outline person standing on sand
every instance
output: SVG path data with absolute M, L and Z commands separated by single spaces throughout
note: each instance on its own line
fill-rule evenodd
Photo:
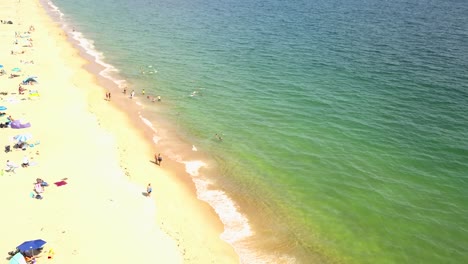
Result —
M 132 90 L 130 98 L 133 99 L 134 95 L 135 95 L 135 91 L 133 90 Z
M 28 167 L 29 165 L 29 160 L 27 155 L 25 155 L 23 159 L 22 166 L 24 168 Z
M 124 95 L 126 95 L 126 86 L 123 91 Z
M 151 183 L 149 183 L 147 187 L 147 197 L 150 197 L 152 192 L 152 190 Z
M 161 156 L 159 152 L 156 161 L 157 159 L 157 163 L 156 164 L 160 166 L 161 166 L 162 157 Z
M 109 91 L 108 95 L 108 99 L 110 102 L 111 98 L 111 93 Z

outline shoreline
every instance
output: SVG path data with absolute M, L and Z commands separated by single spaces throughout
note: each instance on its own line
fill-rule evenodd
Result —
M 65 72 L 71 77 L 53 83 L 62 87 L 67 85 L 71 87 L 69 91 L 43 91 L 40 104 L 47 101 L 48 113 L 55 112 L 49 108 L 64 106 L 75 109 L 69 111 L 74 114 L 87 116 L 85 127 L 96 126 L 96 130 L 105 135 L 107 146 L 100 146 L 100 141 L 84 146 L 75 141 L 73 148 L 61 146 L 57 142 L 53 147 L 62 151 L 61 155 L 53 154 L 51 158 L 41 155 L 41 163 L 52 165 L 50 169 L 40 168 L 49 175 L 62 175 L 71 168 L 53 167 L 54 162 L 59 156 L 90 161 L 84 157 L 95 151 L 102 154 L 114 165 L 111 174 L 116 175 L 120 174 L 124 183 L 130 190 L 141 189 L 135 195 L 134 199 L 148 207 L 152 208 L 141 194 L 148 181 L 152 181 L 154 193 L 153 201 L 156 206 L 149 214 L 154 216 L 159 228 L 155 226 L 156 230 L 164 230 L 174 241 L 185 263 L 203 263 L 213 261 L 228 263 L 238 263 L 238 257 L 231 246 L 219 238 L 222 231 L 222 225 L 211 207 L 196 198 L 195 189 L 189 178 L 183 176 L 185 172 L 181 166 L 165 159 L 161 169 L 150 162 L 154 153 L 148 138 L 148 132 L 142 132 L 143 125 L 138 126 L 138 121 L 125 113 L 116 106 L 116 102 L 106 102 L 103 95 L 108 87 L 102 85 L 96 72 L 88 72 L 87 65 L 93 64 L 81 56 L 78 48 L 65 37 L 66 33 L 46 14 L 44 6 L 35 1 L 26 8 L 28 2 L 24 1 L 15 5 L 18 10 L 21 5 L 22 14 L 30 12 L 36 14 L 25 19 L 17 17 L 18 21 L 22 19 L 29 21 L 20 26 L 26 27 L 30 20 L 35 24 L 36 30 L 34 34 L 35 52 L 50 50 L 40 44 L 45 38 L 35 37 L 39 31 L 49 31 L 48 36 L 53 39 L 56 49 L 51 49 L 64 65 L 64 69 L 56 66 L 49 76 Z M 82 129 L 82 127 L 61 127 L 46 118 L 42 118 L 40 127 L 64 130 L 70 134 L 83 132 L 89 141 L 95 135 L 84 131 L 68 131 Z M 97 176 L 103 170 L 101 162 L 85 164 L 87 172 Z M 58 259 L 63 258 L 73 264 L 76 254 L 65 254 L 58 244 L 54 246 Z M 40 89 L 52 80 L 38 71 L 36 75 L 41 75 Z M 41 148 L 49 148 L 45 133 L 35 132 L 41 135 Z M 171 260 L 159 260 L 164 263 L 178 262 L 177 257 L 170 256 Z M 73 162 L 64 162 L 74 170 L 78 166 Z M 121 201 L 120 207 L 135 206 Z M 121 260 L 124 253 L 116 254 L 115 260 Z M 103 180 L 101 187 L 114 184 Z M 129 233 L 135 226 L 130 223 L 127 227 Z M 159 245 L 168 241 L 159 241 L 156 246 L 167 247 Z M 111 205 L 103 205 L 100 209 L 112 207 Z M 109 179 L 118 182 L 118 177 Z M 67 243 L 73 244 L 74 240 L 70 239 Z M 62 205 L 57 200 L 55 206 Z M 86 192 L 90 197 L 95 194 Z M 55 57 L 43 55 L 43 58 Z M 131 177 L 122 177 L 125 173 Z M 199 248 L 202 243 L 207 246 Z M 0 246 L 6 246 L 4 241 Z M 83 136 L 75 135 L 78 139 Z M 46 197 L 41 203 L 50 198 Z M 74 200 L 70 196 L 66 199 Z M 9 87 L 11 91 L 15 87 Z M 37 168 L 42 167 L 40 163 Z M 46 232 L 43 236 L 45 240 Z M 165 237 L 162 233 L 161 238 Z M 76 263 L 80 262 L 77 258 Z
M 94 57 L 86 52 L 73 37 L 67 34 L 67 39 L 86 62 L 82 67 L 95 78 L 96 84 L 102 88 L 100 92 L 93 91 L 97 104 L 100 100 L 104 100 L 104 96 L 98 99 L 99 95 L 104 94 L 109 90 L 112 94 L 112 99 L 109 103 L 114 110 L 124 115 L 128 122 L 125 126 L 132 132 L 121 132 L 122 126 L 112 121 L 107 123 L 101 119 L 114 115 L 107 113 L 107 109 L 97 109 L 92 113 L 97 116 L 101 126 L 113 132 L 120 131 L 120 154 L 121 168 L 132 182 L 138 182 L 143 186 L 147 184 L 141 175 L 145 174 L 144 169 L 134 170 L 129 168 L 142 167 L 140 161 L 131 164 L 124 161 L 126 156 L 140 156 L 158 171 L 162 170 L 167 179 L 161 186 L 152 186 L 155 193 L 166 193 L 157 199 L 156 204 L 167 209 L 171 221 L 167 221 L 165 216 L 157 218 L 160 227 L 176 241 L 184 255 L 184 262 L 190 263 L 192 258 L 198 259 L 207 257 L 212 258 L 211 250 L 224 252 L 215 258 L 224 263 L 239 263 L 237 255 L 231 245 L 224 241 L 220 237 L 224 227 L 214 209 L 207 203 L 197 198 L 196 190 L 193 180 L 187 173 L 184 164 L 165 157 L 162 168 L 157 167 L 152 160 L 155 152 L 151 148 L 155 143 L 152 139 L 155 132 L 143 122 L 140 112 L 143 107 L 137 103 L 133 104 L 128 101 L 128 92 L 124 95 L 117 84 L 100 74 L 105 67 L 95 62 Z M 129 134 L 137 134 L 144 141 L 138 148 L 127 143 Z M 186 204 L 191 204 L 190 209 L 185 215 L 173 210 L 171 203 L 179 203 L 181 208 Z M 198 241 L 190 241 L 187 246 L 184 246 L 186 240 L 193 236 L 207 235 L 207 233 L 212 237 L 208 240 Z M 198 246 L 200 242 L 208 243 L 209 247 L 205 253 L 194 245 Z M 138 152 L 128 153 L 131 148 L 138 150 Z M 166 146 L 165 140 L 163 136 L 160 141 Z M 158 152 L 165 153 L 164 146 Z M 175 221 L 180 217 L 185 218 L 179 222 Z M 169 191 L 161 190 L 168 187 Z M 146 155 L 140 155 L 143 150 Z M 161 126 L 158 130 L 165 130 Z M 176 200 L 172 196 L 181 198 Z M 170 222 L 177 222 L 173 226 Z M 137 94 L 137 99 L 142 96 Z M 171 216 L 176 216 L 174 220 Z M 199 263 L 197 259 L 194 263 Z M 133 177 L 134 173 L 138 176 Z M 189 252 L 193 250 L 198 252 Z M 182 234 L 182 238 L 178 237 Z

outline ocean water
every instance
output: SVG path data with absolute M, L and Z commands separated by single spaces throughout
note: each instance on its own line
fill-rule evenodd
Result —
M 171 143 L 181 141 L 176 146 L 190 145 L 193 150 L 193 159 L 181 158 L 178 147 L 167 147 L 166 156 L 185 164 L 198 190 L 198 197 L 212 205 L 225 225 L 222 238 L 232 244 L 244 263 L 468 263 L 468 48 L 468 2 L 453 0 L 342 1 L 222 0 L 102 0 L 54 0 L 44 2 L 51 13 L 94 59 L 106 69 L 100 73 L 122 87 L 152 96 L 162 95 L 162 103 L 152 103 L 140 95 L 134 101 L 145 107 L 140 115 L 143 122 L 153 128 L 155 145 L 162 144 L 166 137 L 159 127 L 163 124 L 175 130 Z M 224 141 L 216 140 L 215 134 L 220 134 Z

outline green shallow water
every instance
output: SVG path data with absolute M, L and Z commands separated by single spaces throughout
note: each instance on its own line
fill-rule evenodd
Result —
M 54 4 L 64 13 L 63 23 L 83 33 L 85 38 L 94 41 L 94 50 L 104 53 L 104 61 L 120 71 L 111 75 L 149 93 L 162 94 L 169 106 L 163 114 L 177 123 L 180 135 L 211 157 L 206 162 L 216 167 L 215 173 L 199 176 L 212 183 L 210 190 L 222 190 L 235 204 L 238 212 L 245 216 L 253 235 L 230 239 L 245 263 L 297 262 L 306 263 L 468 263 L 468 196 L 466 192 L 468 185 L 468 86 L 468 4 L 463 1 L 346 1 L 198 1 L 148 1 L 142 0 L 90 1 L 53 0 Z M 217 211 L 225 221 L 235 222 L 231 207 Z M 223 206 L 213 193 L 207 192 L 204 197 L 218 206 Z M 224 139 L 221 144 L 212 138 L 215 133 L 221 133 Z M 157 73 L 140 73 L 155 69 Z

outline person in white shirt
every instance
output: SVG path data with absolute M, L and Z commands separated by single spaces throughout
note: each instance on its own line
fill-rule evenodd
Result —
M 22 166 L 24 168 L 29 166 L 29 160 L 26 154 L 23 159 Z

